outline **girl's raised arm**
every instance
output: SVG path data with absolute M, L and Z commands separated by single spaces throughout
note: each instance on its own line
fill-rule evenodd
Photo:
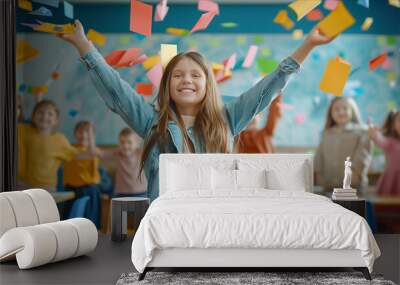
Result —
M 112 111 L 120 115 L 128 125 L 129 125 L 143 138 L 151 127 L 151 124 L 154 117 L 154 110 L 152 106 L 146 102 L 143 97 L 138 94 L 128 83 L 121 78 L 118 72 L 108 65 L 103 57 L 95 48 L 91 42 L 87 39 L 82 25 L 79 20 L 75 20 L 75 32 L 72 34 L 59 34 L 58 37 L 72 44 L 78 51 L 83 61 L 86 65 L 96 89 L 107 105 Z
M 285 59 L 279 64 L 278 68 L 258 82 L 257 84 L 241 95 L 240 97 L 226 105 L 226 109 L 231 129 L 234 136 L 240 133 L 249 123 L 255 115 L 265 109 L 275 97 L 273 96 L 284 88 L 291 74 L 297 71 L 302 63 L 310 52 L 315 46 L 325 44 L 330 42 L 335 38 L 330 38 L 325 36 L 315 27 L 306 38 L 300 47 L 289 57 Z

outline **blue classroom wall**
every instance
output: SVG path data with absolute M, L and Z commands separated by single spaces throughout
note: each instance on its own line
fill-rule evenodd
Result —
M 293 106 L 294 110 L 285 110 L 274 139 L 276 146 L 317 146 L 325 117 L 325 111 L 332 96 L 319 91 L 319 83 L 328 60 L 340 55 L 352 64 L 354 72 L 349 78 L 344 95 L 354 97 L 360 107 L 363 119 L 371 116 L 375 122 L 380 123 L 389 109 L 400 105 L 400 84 L 399 80 L 400 66 L 399 52 L 400 44 L 400 25 L 396 25 L 400 15 L 400 9 L 388 5 L 386 1 L 370 0 L 370 10 L 360 6 L 351 1 L 344 1 L 357 20 L 357 24 L 351 28 L 329 45 L 316 48 L 303 65 L 299 74 L 294 75 L 284 91 L 284 102 Z M 220 5 L 220 15 L 216 17 L 207 30 L 185 37 L 178 37 L 162 33 L 168 26 L 190 29 L 201 15 L 194 5 L 172 5 L 164 23 L 153 22 L 153 37 L 145 38 L 129 32 L 129 5 L 81 4 L 75 6 L 75 18 L 80 18 L 86 29 L 92 28 L 105 34 L 108 39 L 106 45 L 98 50 L 104 55 L 116 49 L 125 49 L 131 47 L 141 47 L 147 55 L 157 54 L 161 43 L 176 43 L 180 52 L 194 47 L 211 61 L 221 62 L 234 52 L 238 54 L 239 61 L 244 57 L 250 45 L 257 44 L 260 48 L 257 56 L 279 61 L 291 54 L 301 42 L 292 38 L 291 33 L 271 22 L 278 11 L 287 5 Z M 77 53 L 73 48 L 54 36 L 38 33 L 34 33 L 18 24 L 18 37 L 26 39 L 31 45 L 40 50 L 40 56 L 17 67 L 17 83 L 29 86 L 40 85 L 46 82 L 55 65 L 60 64 L 61 78 L 51 84 L 45 98 L 52 99 L 62 108 L 59 129 L 73 142 L 72 128 L 80 120 L 92 120 L 96 126 L 97 143 L 102 144 L 116 144 L 119 130 L 126 126 L 120 117 L 107 110 L 103 101 L 99 98 L 84 66 L 79 62 Z M 262 76 L 255 63 L 251 68 L 235 70 L 232 79 L 219 85 L 225 101 L 230 100 L 251 87 Z M 57 10 L 52 10 L 55 14 L 54 18 L 35 17 L 18 10 L 18 23 L 31 22 L 35 19 L 57 23 L 66 23 L 72 21 L 63 16 L 62 4 Z M 141 65 L 119 70 L 122 78 L 134 86 L 135 82 L 147 82 L 146 72 Z M 374 71 L 368 71 L 368 59 L 390 50 L 392 65 L 384 69 L 380 68 Z M 376 20 L 368 32 L 360 33 L 360 25 L 366 16 L 371 16 Z M 30 114 L 33 107 L 32 95 L 23 92 L 25 114 Z M 295 25 L 307 32 L 315 23 L 304 19 Z M 235 22 L 240 25 L 232 30 L 220 27 L 221 22 Z M 304 117 L 304 123 L 299 122 L 298 117 Z M 329 12 L 321 7 L 325 15 Z M 34 8 L 41 6 L 34 3 Z
M 216 16 L 206 30 L 198 32 L 199 33 L 286 33 L 288 32 L 282 27 L 273 23 L 273 20 L 280 9 L 287 9 L 287 5 L 282 4 L 268 5 L 254 5 L 220 5 L 220 15 Z M 345 5 L 356 19 L 358 22 L 344 33 L 352 33 L 398 35 L 400 34 L 400 26 L 399 21 L 400 9 L 394 7 L 388 4 L 388 0 L 370 0 L 370 8 L 368 9 L 360 5 L 356 4 L 357 0 L 344 0 Z M 74 4 L 74 14 L 75 18 L 80 19 L 83 24 L 103 33 L 129 33 L 130 4 Z M 168 13 L 163 22 L 153 22 L 153 33 L 164 33 L 167 27 L 173 27 L 189 29 L 196 23 L 197 19 L 201 16 L 202 12 L 198 11 L 196 5 L 188 4 L 187 5 L 169 4 L 170 8 Z M 54 16 L 52 20 L 57 19 L 57 23 L 68 23 L 72 21 L 63 15 L 63 6 L 61 3 L 58 9 L 52 9 Z M 25 21 L 32 21 L 38 19 L 45 21 L 50 18 L 28 15 L 19 9 L 17 14 L 18 18 L 18 22 Z M 365 17 L 370 17 L 374 18 L 374 22 L 370 29 L 366 32 L 361 32 L 361 25 Z M 295 28 L 303 29 L 308 32 L 315 24 L 304 19 L 299 22 L 297 22 Z M 239 25 L 234 28 L 223 28 L 220 24 L 225 22 L 234 22 Z M 18 32 L 29 32 L 31 29 L 18 25 Z M 330 12 L 324 8 L 320 4 L 320 10 L 326 15 Z M 41 5 L 34 3 L 34 9 L 40 7 Z M 290 18 L 294 19 L 293 13 Z

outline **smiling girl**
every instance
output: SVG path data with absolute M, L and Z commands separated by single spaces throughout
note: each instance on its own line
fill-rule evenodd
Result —
M 299 70 L 300 65 L 315 46 L 329 42 L 333 39 L 325 36 L 315 27 L 307 37 L 303 44 L 289 57 L 285 59 L 279 64 L 278 68 L 236 99 L 228 104 L 224 105 L 217 90 L 217 84 L 210 67 L 202 55 L 196 52 L 187 52 L 178 54 L 167 64 L 162 77 L 157 97 L 159 108 L 152 106 L 133 90 L 129 84 L 120 78 L 119 74 L 107 64 L 103 57 L 86 38 L 81 22 L 75 21 L 75 33 L 58 36 L 74 45 L 80 54 L 83 61 L 86 65 L 93 82 L 98 92 L 110 109 L 120 115 L 125 121 L 140 137 L 144 138 L 144 148 L 141 160 L 141 166 L 144 170 L 148 181 L 148 195 L 152 201 L 158 197 L 159 191 L 158 162 L 160 153 L 182 153 L 186 152 L 205 153 L 228 153 L 233 151 L 234 138 L 250 123 L 254 116 L 266 108 L 274 98 L 275 94 L 284 87 L 291 74 Z

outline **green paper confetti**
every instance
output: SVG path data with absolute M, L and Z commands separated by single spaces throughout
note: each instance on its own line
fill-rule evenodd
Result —
M 210 46 L 214 48 L 217 48 L 221 46 L 221 42 L 219 38 L 213 38 L 215 37 L 211 38 L 210 37 L 209 42 Z
M 259 35 L 256 36 L 255 35 L 253 40 L 255 44 L 260 45 L 263 41 L 263 37 Z
M 378 45 L 382 46 L 386 45 L 386 43 L 387 41 L 385 36 L 379 36 L 378 35 L 377 40 Z
M 262 48 L 261 51 L 261 55 L 263 56 L 267 56 L 271 55 L 271 50 L 268 48 Z
M 397 42 L 396 37 L 394 36 L 388 36 L 386 39 L 386 44 L 391 46 L 395 46 Z
M 391 72 L 387 73 L 386 77 L 388 81 L 395 81 L 396 79 L 396 73 L 394 72 Z
M 279 64 L 279 62 L 273 59 L 265 58 L 257 58 L 257 66 L 258 70 L 262 73 L 267 73 L 267 74 L 271 72 L 277 68 Z
M 246 40 L 245 36 L 237 36 L 235 40 L 237 44 L 242 45 L 240 44 L 244 44 Z
M 197 41 L 192 39 L 193 40 L 188 40 L 187 43 L 190 49 L 191 48 L 197 48 L 197 43 L 198 45 Z
M 387 110 L 390 110 L 388 111 L 395 109 L 397 109 L 397 103 L 395 101 L 391 100 L 392 101 L 388 101 L 387 106 Z
M 234 28 L 238 26 L 238 24 L 234 22 L 225 22 L 221 23 L 221 26 L 225 28 Z
M 121 36 L 119 39 L 120 44 L 124 45 L 128 45 L 130 42 L 130 37 L 128 36 Z

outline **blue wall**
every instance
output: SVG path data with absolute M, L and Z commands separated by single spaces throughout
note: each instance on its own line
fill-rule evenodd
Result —
M 353 69 L 360 68 L 349 78 L 344 95 L 354 97 L 360 108 L 364 121 L 369 115 L 377 124 L 381 122 L 389 109 L 394 106 L 400 106 L 400 58 L 399 54 L 400 42 L 400 25 L 395 24 L 400 17 L 400 9 L 388 6 L 385 1 L 371 0 L 371 9 L 366 9 L 349 1 L 349 7 L 357 20 L 357 26 L 339 37 L 329 45 L 316 48 L 305 62 L 300 73 L 293 76 L 285 91 L 284 102 L 293 105 L 296 109 L 285 112 L 275 137 L 276 144 L 280 146 L 317 146 L 325 117 L 325 111 L 332 96 L 319 91 L 319 83 L 328 60 L 339 55 L 343 57 L 353 65 Z M 75 5 L 75 17 L 81 19 L 86 29 L 93 28 L 106 34 L 108 41 L 99 51 L 104 55 L 116 49 L 125 49 L 129 47 L 142 47 L 147 56 L 158 53 L 161 43 L 174 43 L 178 45 L 178 51 L 184 51 L 190 48 L 196 48 L 211 61 L 220 62 L 236 51 L 239 59 L 244 57 L 249 46 L 255 43 L 261 47 L 257 56 L 279 61 L 290 54 L 301 42 L 292 38 L 291 34 L 271 21 L 278 10 L 287 7 L 283 5 L 242 5 L 222 6 L 220 16 L 216 17 L 209 29 L 184 38 L 160 33 L 146 39 L 129 32 L 129 5 Z M 46 81 L 56 64 L 60 64 L 61 78 L 53 83 L 45 97 L 54 100 L 62 109 L 59 130 L 66 134 L 69 139 L 73 141 L 72 129 L 77 121 L 87 119 L 93 121 L 97 130 L 97 140 L 99 144 L 117 144 L 118 131 L 125 125 L 120 117 L 108 111 L 96 92 L 83 65 L 79 62 L 77 52 L 69 45 L 52 35 L 28 32 L 19 25 L 20 31 L 17 37 L 24 38 L 40 51 L 39 57 L 17 66 L 17 84 L 40 85 Z M 154 23 L 154 32 L 162 32 L 167 27 L 191 28 L 200 15 L 194 5 L 175 5 L 171 9 L 164 23 Z M 255 64 L 249 69 L 235 70 L 232 79 L 220 84 L 221 95 L 238 96 L 262 77 Z M 368 60 L 384 51 L 392 51 L 392 68 L 368 71 Z M 119 70 L 121 76 L 133 86 L 137 82 L 147 81 L 142 65 Z M 359 33 L 359 28 L 365 16 L 375 17 L 375 22 L 368 33 Z M 34 106 L 31 94 L 23 94 L 25 114 L 29 115 Z M 57 19 L 40 17 L 44 21 L 53 21 L 59 23 L 69 22 L 62 16 L 60 7 L 56 15 Z M 218 24 L 225 21 L 236 22 L 240 25 L 234 29 L 224 29 Z M 19 11 L 19 21 L 32 22 L 33 17 Z M 302 124 L 295 124 L 295 117 L 299 114 L 305 115 L 306 121 Z M 297 27 L 311 27 L 313 23 L 303 19 Z M 262 49 L 270 49 L 270 55 L 263 54 Z
M 288 31 L 272 22 L 279 10 L 287 8 L 287 5 L 220 5 L 220 15 L 216 16 L 205 32 L 204 31 L 199 33 L 285 33 Z M 81 20 L 84 25 L 89 26 L 94 29 L 106 33 L 129 33 L 129 24 L 130 8 L 129 4 L 75 4 L 75 17 Z M 368 9 L 356 4 L 357 0 L 344 0 L 346 6 L 357 20 L 356 24 L 344 33 L 361 33 L 360 28 L 365 17 L 374 17 L 374 23 L 368 31 L 362 33 L 374 34 L 384 34 L 391 35 L 400 34 L 400 9 L 394 7 L 389 5 L 387 0 L 370 0 L 370 8 Z M 197 10 L 196 5 L 170 5 L 170 9 L 164 21 L 162 22 L 153 22 L 153 33 L 164 33 L 166 29 L 171 26 L 190 30 L 202 13 Z M 28 15 L 18 10 L 18 22 L 25 21 L 33 22 L 34 19 L 48 20 L 49 18 Z M 54 10 L 55 19 L 61 23 L 67 23 L 71 21 L 63 15 L 63 7 L 60 3 L 59 9 Z M 315 23 L 303 19 L 294 26 L 301 29 L 309 30 Z M 236 28 L 224 28 L 219 24 L 224 22 L 235 22 L 239 24 Z M 18 25 L 18 31 L 23 32 L 29 32 L 30 30 Z M 320 9 L 325 15 L 329 13 L 320 4 Z M 34 2 L 34 9 L 41 6 Z

